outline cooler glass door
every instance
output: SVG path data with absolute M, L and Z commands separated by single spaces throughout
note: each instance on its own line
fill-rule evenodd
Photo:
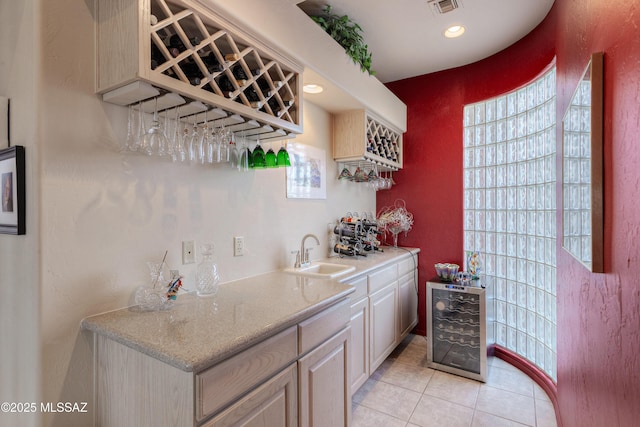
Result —
M 433 284 L 429 281 L 428 292 L 428 311 L 429 357 L 430 365 L 435 368 L 485 382 L 486 372 L 485 322 L 484 289 L 446 284 Z

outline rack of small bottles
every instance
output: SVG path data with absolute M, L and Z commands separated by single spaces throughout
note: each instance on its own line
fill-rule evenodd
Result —
M 356 214 L 347 213 L 347 215 L 341 218 L 338 222 L 333 231 L 336 238 L 333 247 L 333 251 L 341 256 L 365 256 L 369 253 L 378 251 L 382 252 L 380 246 L 378 226 L 375 217 L 371 214 L 364 215 L 360 217 Z

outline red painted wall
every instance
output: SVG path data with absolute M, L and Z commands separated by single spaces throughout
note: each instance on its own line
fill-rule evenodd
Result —
M 485 60 L 459 68 L 389 83 L 388 87 L 407 105 L 407 130 L 403 138 L 403 169 L 393 175 L 397 184 L 391 191 L 380 191 L 377 195 L 377 208 L 394 205 L 397 199 L 405 200 L 407 210 L 414 215 L 414 226 L 408 234 L 399 236 L 399 246 L 420 247 L 419 264 L 419 322 L 416 332 L 424 335 L 426 331 L 425 302 L 425 282 L 436 275 L 434 264 L 440 262 L 455 262 L 463 268 L 463 106 L 513 90 L 532 80 L 553 61 L 555 21 L 551 15 L 529 35 L 508 49 Z
M 558 113 L 565 110 L 577 81 L 592 52 L 604 51 L 605 96 L 604 115 L 604 138 L 605 274 L 591 274 L 558 246 L 557 269 L 558 313 L 558 397 L 564 426 L 640 426 L 640 262 L 640 150 L 640 35 L 640 3 L 636 1 L 610 0 L 572 1 L 557 1 L 557 57 Z
M 640 73 L 640 2 L 624 0 L 556 0 L 554 7 L 543 23 L 517 44 L 483 61 L 460 68 L 395 82 L 388 85 L 408 106 L 408 130 L 405 136 L 405 169 L 393 175 L 398 184 L 393 190 L 378 193 L 378 208 L 392 204 L 398 197 L 406 200 L 408 210 L 414 214 L 415 224 L 407 237 L 400 236 L 400 245 L 420 247 L 420 321 L 417 332 L 425 333 L 424 300 L 424 282 L 434 275 L 433 263 L 441 261 L 462 262 L 462 105 L 505 93 L 524 84 L 537 75 L 557 55 L 557 115 L 559 123 L 591 52 L 605 52 L 604 160 L 605 200 L 605 274 L 591 274 L 562 249 L 558 238 L 557 272 L 558 350 L 558 406 L 564 427 L 637 426 L 640 422 Z M 561 150 L 561 130 L 558 126 L 558 154 Z M 561 235 L 561 218 L 558 214 L 558 235 Z

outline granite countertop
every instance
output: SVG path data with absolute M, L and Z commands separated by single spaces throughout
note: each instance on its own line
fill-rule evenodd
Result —
M 406 256 L 411 252 L 416 254 L 418 249 L 385 248 L 383 253 L 377 253 L 364 257 L 331 258 L 317 261 L 326 261 L 357 266 L 356 270 L 335 280 L 311 279 L 280 271 L 268 273 L 221 284 L 217 296 L 201 298 L 192 293 L 179 295 L 172 309 L 164 311 L 143 311 L 137 306 L 130 307 L 86 318 L 82 322 L 81 327 L 107 337 L 187 372 L 199 372 L 307 318 L 349 295 L 355 289 L 343 282 Z

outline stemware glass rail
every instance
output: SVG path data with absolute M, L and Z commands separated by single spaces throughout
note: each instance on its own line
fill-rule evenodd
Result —
M 174 162 L 183 162 L 195 165 L 211 165 L 221 163 L 227 163 L 240 171 L 252 169 L 276 168 L 291 166 L 291 161 L 280 134 L 270 127 L 254 121 L 244 122 L 240 116 L 225 116 L 225 112 L 218 108 L 210 109 L 200 103 L 197 108 L 189 104 L 188 108 L 183 105 L 162 100 L 163 96 L 155 96 L 149 100 L 128 106 L 126 139 L 121 142 L 119 150 L 123 153 L 136 152 L 155 157 L 165 157 Z M 259 137 L 263 134 L 268 134 L 268 145 L 281 140 L 281 146 L 277 152 L 274 145 L 263 148 Z

